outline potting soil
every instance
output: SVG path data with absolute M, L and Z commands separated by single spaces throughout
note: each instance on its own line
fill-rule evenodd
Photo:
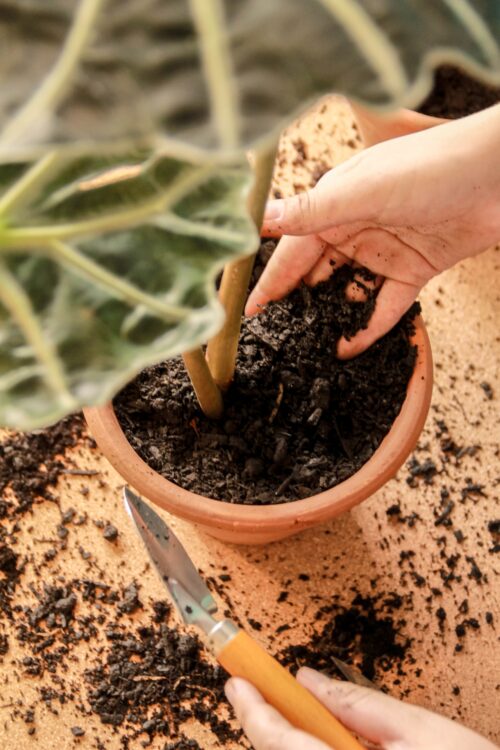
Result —
M 225 412 L 220 422 L 206 418 L 200 410 L 180 357 L 145 370 L 115 398 L 116 413 L 132 446 L 153 469 L 184 488 L 215 499 L 248 504 L 281 503 L 314 495 L 349 478 L 371 457 L 391 427 L 403 403 L 416 358 L 416 347 L 409 342 L 418 305 L 414 305 L 396 326 L 366 352 L 347 362 L 336 358 L 336 343 L 343 335 L 350 337 L 367 325 L 375 304 L 376 293 L 365 284 L 371 280 L 371 273 L 345 265 L 333 273 L 329 280 L 312 288 L 303 285 L 283 300 L 269 304 L 261 314 L 243 321 L 235 379 L 225 398 Z M 255 284 L 276 244 L 266 240 L 261 246 L 252 279 Z M 364 289 L 365 301 L 351 302 L 346 297 L 346 287 L 353 282 Z
M 500 100 L 500 88 L 483 84 L 461 70 L 449 65 L 443 65 L 436 70 L 434 76 L 434 85 L 432 90 L 418 109 L 422 113 L 433 116 L 454 119 L 472 114 L 495 104 Z
M 479 729 L 490 726 L 491 740 L 499 741 L 494 721 L 494 648 L 498 634 L 494 561 L 500 550 L 500 521 L 497 510 L 498 480 L 491 468 L 499 448 L 494 446 L 494 410 L 499 389 L 485 381 L 484 364 L 470 336 L 473 352 L 456 354 L 453 345 L 437 337 L 437 400 L 419 447 L 394 486 L 358 514 L 348 514 L 317 536 L 261 550 L 213 555 L 221 545 L 201 541 L 211 552 L 205 568 L 209 584 L 227 606 L 226 612 L 264 642 L 294 672 L 302 663 L 334 675 L 333 655 L 356 665 L 397 697 L 405 696 Z M 198 750 L 202 747 L 234 747 L 239 730 L 223 721 L 228 711 L 222 692 L 224 674 L 206 654 L 196 636 L 179 629 L 166 601 L 150 601 L 151 574 L 132 564 L 129 523 L 118 500 L 120 479 L 108 477 L 105 462 L 96 451 L 89 469 L 89 439 L 80 416 L 72 417 L 50 428 L 29 434 L 3 433 L 0 438 L 0 664 L 2 675 L 2 747 L 87 747 L 99 749 L 150 747 L 166 750 Z M 267 597 L 274 586 L 277 604 L 262 612 L 261 600 L 250 602 L 249 590 L 265 580 Z M 448 320 L 454 321 L 452 292 L 462 284 L 439 289 L 434 304 L 447 308 Z M 206 739 L 199 744 L 192 736 L 193 719 L 205 724 Z M 131 579 L 139 576 L 143 589 Z M 248 747 L 242 737 L 237 747 Z

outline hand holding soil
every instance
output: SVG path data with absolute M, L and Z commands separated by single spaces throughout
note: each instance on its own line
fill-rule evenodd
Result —
M 418 707 L 398 701 L 382 692 L 329 678 L 311 669 L 302 668 L 297 675 L 298 680 L 320 700 L 348 729 L 384 750 L 396 747 L 401 750 L 495 750 L 496 745 L 458 723 Z M 327 745 L 311 736 L 296 729 L 265 701 L 253 686 L 241 679 L 231 679 L 226 686 L 226 693 L 235 710 L 236 715 L 255 750 L 328 750 Z
M 391 329 L 416 298 L 421 288 L 433 277 L 466 257 L 478 254 L 500 239 L 500 104 L 476 114 L 424 131 L 384 142 L 365 150 L 324 175 L 313 189 L 288 199 L 268 203 L 263 231 L 285 235 L 248 300 L 245 313 L 252 315 L 268 302 L 285 296 L 302 280 L 311 285 L 327 279 L 335 268 L 346 263 L 364 265 L 378 276 L 377 283 L 380 287 L 374 312 L 367 328 L 357 333 L 351 340 L 340 339 L 337 356 L 347 359 L 360 353 Z

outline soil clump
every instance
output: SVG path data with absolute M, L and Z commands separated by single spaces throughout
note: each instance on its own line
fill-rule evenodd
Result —
M 404 617 L 398 612 L 406 601 L 396 593 L 385 595 L 368 596 L 356 595 L 349 606 L 342 605 L 335 601 L 320 608 L 316 614 L 316 620 L 323 620 L 323 627 L 313 635 L 308 643 L 289 646 L 280 653 L 280 660 L 295 673 L 300 666 L 310 667 L 336 678 L 342 677 L 335 664 L 336 658 L 355 666 L 366 678 L 372 680 L 377 678 L 377 673 L 394 669 L 397 674 L 403 674 L 402 667 L 411 641 L 403 635 L 405 622 Z

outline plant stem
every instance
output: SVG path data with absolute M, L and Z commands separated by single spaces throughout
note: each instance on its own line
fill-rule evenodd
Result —
M 183 360 L 199 403 L 202 410 L 206 416 L 212 419 L 218 419 L 222 416 L 223 408 L 223 402 L 221 393 L 211 374 L 201 348 L 183 354 Z
M 57 349 L 51 340 L 50 335 L 45 333 L 28 296 L 16 278 L 4 263 L 0 260 L 0 297 L 2 304 L 12 317 L 25 340 L 33 349 L 34 355 L 43 368 L 43 376 L 47 384 L 60 398 L 60 402 L 67 411 L 74 410 L 78 405 L 76 401 L 68 389 L 64 370 L 58 356 Z
M 33 164 L 20 178 L 17 182 L 6 191 L 0 200 L 0 215 L 6 216 L 15 212 L 20 212 L 29 202 L 33 194 L 43 188 L 44 184 L 53 177 L 54 166 L 56 165 L 59 158 L 57 152 L 51 151 L 38 161 Z
M 190 0 L 190 7 L 197 32 L 203 72 L 211 105 L 213 122 L 221 147 L 228 149 L 237 148 L 239 143 L 239 129 L 240 121 L 238 109 L 238 95 L 235 82 L 236 78 L 232 63 L 229 39 L 226 29 L 226 24 L 224 4 L 221 0 L 213 0 L 209 3 L 204 0 Z
M 80 236 L 109 233 L 133 227 L 142 221 L 146 221 L 156 214 L 166 212 L 192 190 L 202 184 L 211 177 L 215 169 L 213 165 L 204 165 L 190 170 L 173 181 L 166 190 L 162 191 L 152 199 L 135 207 L 125 208 L 119 208 L 115 211 L 106 215 L 74 222 L 20 228 L 14 227 L 5 229 L 0 240 L 0 244 L 12 247 L 41 246 L 52 245 L 54 240 L 67 240 Z
M 85 278 L 104 288 L 108 293 L 112 292 L 118 299 L 122 299 L 131 305 L 145 307 L 150 313 L 154 313 L 157 317 L 168 322 L 178 323 L 187 319 L 190 312 L 188 308 L 168 304 L 148 293 L 144 292 L 133 284 L 104 268 L 80 251 L 76 250 L 70 245 L 55 240 L 52 244 L 51 248 L 54 260 L 65 265 L 72 271 L 80 274 Z
M 42 83 L 35 91 L 33 95 L 15 115 L 0 134 L 1 146 L 7 146 L 11 145 L 21 138 L 34 122 L 45 122 L 50 112 L 56 108 L 73 80 L 74 73 L 82 58 L 85 49 L 92 37 L 92 33 L 95 29 L 97 19 L 103 5 L 103 0 L 81 0 L 77 8 L 71 28 L 64 43 L 61 53 L 55 64 Z
M 222 329 L 207 345 L 207 359 L 214 381 L 224 392 L 231 384 L 234 374 L 242 315 L 255 258 L 255 254 L 240 260 L 228 263 L 224 269 L 219 292 L 219 298 L 225 310 L 226 318 Z M 248 210 L 259 232 L 270 187 L 277 148 L 277 143 L 273 142 L 271 146 L 255 154 L 254 183 L 248 198 Z

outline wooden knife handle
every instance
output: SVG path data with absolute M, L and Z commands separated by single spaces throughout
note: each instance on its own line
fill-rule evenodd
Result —
M 362 746 L 332 714 L 282 666 L 243 631 L 239 632 L 218 654 L 217 659 L 230 675 L 246 679 L 258 689 L 268 703 L 278 710 L 293 726 L 314 736 L 336 750 L 363 750 Z

